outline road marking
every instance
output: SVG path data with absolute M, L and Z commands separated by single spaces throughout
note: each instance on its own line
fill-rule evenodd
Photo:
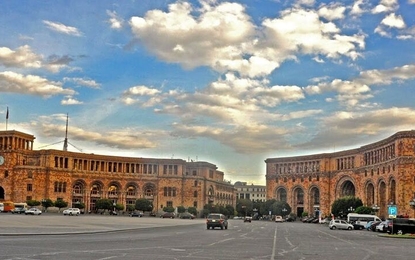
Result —
M 275 258 L 276 245 L 277 233 L 277 226 L 275 226 L 275 229 L 273 241 L 273 246 L 272 251 L 271 260 L 274 260 Z

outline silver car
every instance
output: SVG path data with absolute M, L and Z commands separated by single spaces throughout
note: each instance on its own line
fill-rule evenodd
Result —
M 354 228 L 353 225 L 343 220 L 331 220 L 329 224 L 329 228 L 332 229 L 339 229 L 352 230 Z

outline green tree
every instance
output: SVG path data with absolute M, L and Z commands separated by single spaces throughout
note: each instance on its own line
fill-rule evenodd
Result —
M 139 198 L 141 199 L 137 199 L 135 203 L 135 209 L 143 212 L 150 211 L 154 210 L 153 209 L 153 205 L 151 201 L 147 199 L 143 198 Z
M 134 211 L 135 209 L 135 205 L 133 204 L 128 204 L 126 208 L 127 211 L 130 212 Z
M 116 203 L 115 208 L 117 211 L 123 211 L 124 209 L 124 205 L 120 203 Z
M 49 199 L 45 199 L 41 201 L 41 203 L 42 207 L 45 209 L 45 213 L 46 212 L 48 208 L 54 206 L 54 204 L 52 200 L 48 198 Z
M 236 211 L 237 211 L 239 216 L 252 215 L 253 204 L 251 200 L 247 199 L 238 199 L 236 203 Z
M 68 206 L 68 202 L 65 201 L 61 199 L 59 199 L 54 202 L 54 206 L 58 208 L 59 210 L 58 209 L 59 213 L 61 209 L 66 207 Z
M 77 203 L 76 201 L 73 205 L 74 208 L 84 209 L 85 207 L 85 203 L 77 201 Z
M 196 207 L 189 207 L 188 210 L 188 212 L 196 216 L 197 216 L 197 211 Z
M 101 209 L 105 211 L 105 210 L 112 211 L 114 207 L 113 202 L 112 200 L 103 198 L 104 199 L 99 199 L 95 202 L 95 206 L 97 210 Z
M 235 214 L 235 210 L 233 206 L 231 205 L 226 205 L 225 208 L 227 209 L 228 213 L 227 217 L 228 216 L 229 217 L 234 215 Z
M 178 206 L 177 209 L 178 213 L 184 213 L 186 210 L 187 209 L 183 206 Z
M 359 206 L 361 207 L 357 207 L 355 211 L 355 213 L 362 214 L 373 214 L 373 209 L 371 207 L 363 206 Z
M 175 209 L 173 208 L 175 207 L 167 206 L 163 208 L 163 211 L 166 212 L 174 212 Z
M 28 206 L 33 207 L 38 206 L 42 203 L 40 201 L 34 200 L 27 200 L 26 202 Z
M 264 204 L 263 202 L 261 209 L 260 207 L 259 213 L 262 215 L 269 215 L 269 211 L 271 211 L 271 214 L 275 214 L 276 213 L 272 213 L 272 205 L 277 201 L 274 199 L 269 199 L 271 200 L 267 200 Z
M 363 206 L 361 199 L 353 196 L 345 196 L 334 201 L 332 205 L 332 212 L 335 216 L 339 216 L 343 219 L 348 213 L 355 212 L 355 210 L 361 206 Z

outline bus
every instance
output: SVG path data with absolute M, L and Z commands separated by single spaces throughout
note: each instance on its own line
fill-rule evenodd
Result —
M 358 227 L 359 225 L 360 229 L 364 229 L 367 223 L 371 221 L 381 221 L 381 219 L 379 217 L 375 215 L 365 214 L 349 213 L 347 216 L 347 221 L 350 223 L 355 225 L 355 229 L 357 225 Z
M 14 203 L 10 201 L 1 201 L 0 204 L 0 212 L 11 212 L 14 208 Z

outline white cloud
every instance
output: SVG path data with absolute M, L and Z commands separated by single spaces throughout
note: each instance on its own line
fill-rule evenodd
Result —
M 405 28 L 405 23 L 402 17 L 402 16 L 392 13 L 388 15 L 381 21 L 381 24 L 386 25 L 384 26 L 392 27 L 396 28 L 401 29 Z
M 0 72 L 0 92 L 5 92 L 14 93 L 35 95 L 44 97 L 48 97 L 56 95 L 73 95 L 77 92 L 71 89 L 67 89 L 63 88 L 61 83 L 57 82 L 50 81 L 44 78 L 34 75 L 24 75 L 9 71 Z
M 398 7 L 399 6 L 398 1 L 399 0 L 381 0 L 379 4 L 372 9 L 372 13 L 376 13 L 375 14 L 379 13 L 383 13 L 395 11 Z
M 34 53 L 28 45 L 23 46 L 19 47 L 15 50 L 5 47 L 0 47 L 0 63 L 6 67 L 10 67 L 33 68 L 40 68 L 42 65 L 42 57 Z
M 116 12 L 115 11 L 111 11 L 107 10 L 108 17 L 109 15 L 110 17 L 108 23 L 109 23 L 111 28 L 114 29 L 121 29 L 123 27 L 124 21 L 122 18 L 118 17 Z
M 67 97 L 61 101 L 61 104 L 64 105 L 76 105 L 83 104 L 83 102 L 77 100 L 70 96 Z
M 345 16 L 346 7 L 341 5 L 337 3 L 334 4 L 324 5 L 319 8 L 318 11 L 319 16 L 324 18 L 330 21 L 341 19 L 343 19 Z
M 79 85 L 89 87 L 91 88 L 98 89 L 100 88 L 100 84 L 95 81 L 90 79 L 78 78 L 73 78 L 65 77 L 64 80 L 66 82 L 73 82 Z
M 42 22 L 47 25 L 48 28 L 54 31 L 65 34 L 75 36 L 80 36 L 83 34 L 75 27 L 67 26 L 61 23 L 54 22 L 45 20 Z

